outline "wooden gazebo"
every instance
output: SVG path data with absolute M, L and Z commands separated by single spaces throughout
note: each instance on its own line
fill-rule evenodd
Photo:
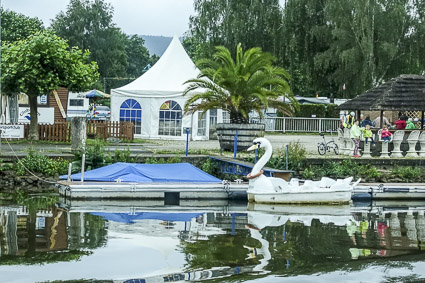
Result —
M 425 102 L 425 76 L 415 75 L 401 75 L 400 77 L 394 78 L 379 86 L 375 87 L 360 95 L 338 106 L 339 110 L 350 110 L 357 111 L 357 117 L 360 117 L 360 111 L 380 111 L 381 115 L 381 124 L 382 126 L 383 113 L 385 110 L 392 111 L 421 111 L 421 128 L 423 129 Z

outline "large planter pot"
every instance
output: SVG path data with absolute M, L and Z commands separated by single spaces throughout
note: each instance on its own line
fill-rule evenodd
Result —
M 265 124 L 242 124 L 222 123 L 218 123 L 216 129 L 217 137 L 219 141 L 221 149 L 233 151 L 236 132 L 237 134 L 237 151 L 245 150 L 251 146 L 254 139 L 258 137 L 263 137 L 265 130 Z

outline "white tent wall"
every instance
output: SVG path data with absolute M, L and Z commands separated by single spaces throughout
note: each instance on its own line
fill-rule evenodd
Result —
M 209 140 L 209 114 L 205 114 L 206 122 L 206 130 L 204 135 L 198 135 L 198 113 L 182 116 L 181 135 L 159 135 L 159 125 L 161 105 L 167 101 L 172 100 L 179 104 L 182 111 L 188 98 L 182 95 L 187 86 L 184 84 L 186 81 L 198 77 L 199 71 L 186 52 L 178 38 L 174 37 L 167 49 L 154 66 L 141 76 L 132 82 L 120 88 L 111 90 L 111 120 L 119 122 L 122 118 L 120 115 L 121 106 L 126 101 L 133 99 L 139 103 L 141 108 L 141 128 L 140 133 L 135 132 L 135 137 L 139 138 L 158 139 L 179 139 L 183 140 L 187 137 L 184 128 L 191 128 L 191 140 Z
M 161 99 L 156 97 L 129 97 L 117 95 L 112 95 L 111 100 L 111 121 L 120 121 L 120 107 L 127 99 L 134 99 L 142 106 L 141 130 L 141 134 L 135 134 L 135 138 L 158 139 L 163 139 L 182 140 L 186 139 L 186 133 L 184 132 L 184 128 L 191 128 L 191 134 L 190 136 L 192 140 L 208 140 L 209 126 L 209 111 L 204 116 L 207 122 L 206 125 L 206 135 L 198 135 L 198 113 L 191 115 L 183 115 L 182 122 L 181 135 L 177 136 L 159 135 L 159 114 L 161 105 L 167 101 L 172 100 L 178 103 L 183 110 L 183 108 L 187 98 L 182 96 L 178 97 L 167 98 L 165 97 Z

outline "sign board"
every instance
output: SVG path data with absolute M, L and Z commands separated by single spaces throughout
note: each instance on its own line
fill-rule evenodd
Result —
M 52 107 L 48 108 L 42 107 L 38 107 L 38 123 L 45 123 L 54 124 L 54 108 Z M 28 107 L 19 107 L 18 118 L 18 123 L 30 123 L 30 108 Z
M 24 125 L 18 125 L 4 124 L 0 124 L 1 136 L 1 138 L 24 138 Z

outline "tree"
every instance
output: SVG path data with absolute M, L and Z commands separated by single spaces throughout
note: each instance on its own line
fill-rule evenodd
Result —
M 30 36 L 26 39 L 7 44 L 2 47 L 2 72 L 1 76 L 2 84 L 2 92 L 8 95 L 15 95 L 21 92 L 25 93 L 29 96 L 30 114 L 30 125 L 29 138 L 33 140 L 38 140 L 38 132 L 37 97 L 43 94 L 49 94 L 61 86 L 66 87 L 70 90 L 80 90 L 87 89 L 98 79 L 97 64 L 94 62 L 88 63 L 90 53 L 87 51 L 83 52 L 76 48 L 69 49 L 67 42 L 50 32 L 39 32 Z
M 245 49 L 259 47 L 263 50 L 279 57 L 284 39 L 281 35 L 282 29 L 282 10 L 278 0 L 195 0 L 194 2 L 195 16 L 190 17 L 190 29 L 184 42 L 186 47 L 193 47 L 188 49 L 192 57 L 196 59 L 199 58 L 210 57 L 215 52 L 215 46 L 226 46 L 234 56 L 234 47 L 240 42 Z
M 185 90 L 183 95 L 191 94 L 184 107 L 186 114 L 213 109 L 223 109 L 230 112 L 230 118 L 232 123 L 248 123 L 248 114 L 252 111 L 257 112 L 260 117 L 264 116 L 262 110 L 272 107 L 276 108 L 284 113 L 289 114 L 293 113 L 293 107 L 297 107 L 297 103 L 290 91 L 288 82 L 289 74 L 282 68 L 272 66 L 276 59 L 270 53 L 264 52 L 259 48 L 251 48 L 244 53 L 241 44 L 237 44 L 235 60 L 233 59 L 229 50 L 223 46 L 217 47 L 213 59 L 201 59 L 197 64 L 201 71 L 200 75 L 195 79 L 188 80 L 185 84 L 189 84 Z M 293 103 L 291 105 L 277 99 L 281 96 L 287 98 Z M 195 91 L 201 91 L 196 94 Z
M 102 0 L 71 0 L 68 6 L 66 13 L 60 12 L 52 22 L 51 27 L 57 35 L 67 40 L 70 46 L 76 46 L 83 50 L 90 50 L 90 58 L 99 65 L 99 72 L 101 77 L 123 77 L 127 76 L 128 62 L 128 58 L 126 51 L 127 36 L 123 33 L 115 25 L 112 21 L 113 15 L 113 9 L 111 5 L 106 3 Z
M 148 49 L 144 45 L 144 39 L 137 35 L 133 35 L 131 36 L 127 36 L 125 49 L 127 54 L 129 63 L 127 69 L 127 75 L 133 77 L 139 77 L 150 62 L 149 53 Z
M 1 7 L 1 38 L 3 42 L 13 42 L 18 40 L 27 38 L 28 36 L 40 31 L 43 31 L 44 29 L 42 21 L 37 18 L 31 18 L 13 11 L 8 10 L 4 10 Z
M 331 36 L 327 48 L 316 54 L 315 59 L 315 72 L 321 70 L 327 74 L 329 82 L 333 85 L 335 90 L 345 84 L 347 85 L 347 90 L 351 96 L 358 94 L 391 78 L 404 73 L 417 73 L 420 68 L 415 64 L 405 64 L 411 60 L 411 50 L 416 44 L 418 30 L 420 7 L 409 0 L 376 0 L 354 1 L 345 0 L 331 1 L 327 0 L 324 8 L 325 24 Z M 413 54 L 417 59 L 419 54 Z M 421 62 L 422 68 L 424 62 Z

